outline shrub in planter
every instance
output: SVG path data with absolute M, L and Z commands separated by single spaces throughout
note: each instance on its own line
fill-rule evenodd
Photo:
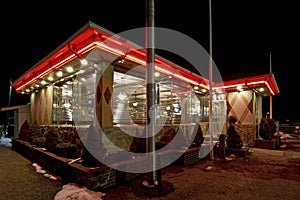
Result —
M 45 143 L 45 148 L 50 151 L 53 152 L 56 147 L 57 144 L 63 142 L 61 141 L 59 135 L 60 137 L 59 131 L 57 127 L 51 127 L 50 129 L 46 130 L 45 135 L 46 138 Z
M 43 137 L 43 132 L 41 127 L 37 120 L 35 120 L 30 127 L 31 137 L 31 142 L 33 138 Z
M 77 153 L 77 146 L 74 144 L 67 142 L 69 143 L 64 143 L 65 142 L 61 143 L 58 143 L 55 147 L 53 151 L 56 154 L 63 157 L 68 158 L 76 158 L 80 156 Z
M 101 161 L 104 157 L 107 151 L 106 150 L 102 141 L 102 134 L 104 134 L 102 129 L 100 130 L 98 129 L 91 123 L 88 129 L 87 134 L 87 138 L 82 151 L 81 156 L 82 161 L 82 165 L 89 167 L 93 167 L 103 165 Z
M 30 125 L 28 121 L 26 120 L 25 120 L 20 129 L 19 138 L 21 140 L 23 140 L 27 142 L 31 142 L 31 136 Z
M 189 148 L 198 147 L 200 147 L 204 140 L 204 138 L 201 126 L 197 123 L 195 126 L 191 137 L 194 138 Z
M 163 148 L 174 149 L 172 150 L 176 149 L 187 148 L 187 146 L 183 133 L 182 129 L 179 127 L 171 127 L 168 131 L 164 132 L 161 137 L 159 143 L 157 143 L 157 149 Z
M 260 137 L 265 140 L 270 140 L 275 138 L 276 129 L 276 125 L 274 120 L 269 118 L 262 118 L 261 121 L 259 131 Z
M 44 147 L 45 146 L 46 138 L 47 137 L 42 136 L 40 137 L 33 137 L 32 140 L 32 144 L 36 145 L 38 147 Z
M 136 132 L 136 136 L 134 138 L 133 136 L 132 142 L 130 148 L 130 152 L 139 153 L 145 153 L 146 151 L 146 142 L 145 133 L 146 135 L 145 129 L 142 134 L 143 137 L 140 137 L 140 134 L 137 128 Z
M 236 132 L 235 128 L 235 124 L 237 121 L 236 117 L 232 116 L 230 116 L 228 120 L 229 122 L 229 126 L 226 132 L 227 137 L 226 138 L 226 142 L 228 147 L 231 148 L 238 149 L 242 147 L 243 145 L 240 135 Z

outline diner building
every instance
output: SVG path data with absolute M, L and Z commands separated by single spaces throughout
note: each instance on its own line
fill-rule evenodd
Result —
M 134 136 L 138 133 L 141 133 L 145 126 L 147 118 L 146 61 L 146 54 L 144 49 L 134 43 L 122 38 L 90 21 L 63 43 L 11 84 L 16 92 L 26 95 L 30 95 L 30 114 L 29 123 L 36 122 L 42 126 L 51 126 L 87 128 L 92 124 L 98 123 L 102 128 L 111 130 L 111 137 L 125 149 L 129 149 L 132 141 L 122 134 L 121 129 Z M 212 115 L 213 133 L 216 137 L 220 134 L 226 132 L 227 118 L 232 115 L 237 118 L 239 127 L 238 131 L 242 136 L 243 141 L 249 145 L 253 145 L 257 136 L 258 126 L 262 117 L 262 107 L 264 98 L 277 95 L 279 91 L 273 74 L 266 74 L 221 82 L 212 82 L 212 95 L 208 94 L 210 90 L 208 78 L 192 72 L 185 67 L 156 54 L 155 59 L 155 78 L 156 126 L 182 126 L 184 137 L 191 138 L 195 123 L 199 123 L 205 136 L 208 134 L 210 96 L 212 97 Z M 114 152 L 113 147 L 106 143 L 108 152 Z

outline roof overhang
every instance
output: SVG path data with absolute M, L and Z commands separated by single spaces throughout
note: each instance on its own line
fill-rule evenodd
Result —
M 144 49 L 137 45 L 91 22 L 89 22 L 74 34 L 46 57 L 32 67 L 18 79 L 12 83 L 13 88 L 18 92 L 22 92 L 27 88 L 31 86 L 36 82 L 42 79 L 51 73 L 57 70 L 68 63 L 78 58 L 81 58 L 96 48 L 100 49 L 106 52 L 123 58 L 140 65 L 146 66 L 146 54 Z M 196 86 L 200 86 L 204 88 L 208 89 L 208 81 L 199 75 L 192 72 L 157 55 L 155 57 L 155 70 L 165 74 L 170 75 Z
M 52 73 L 58 70 L 67 64 L 79 58 L 85 58 L 83 57 L 96 48 L 105 52 L 130 61 L 139 65 L 146 66 L 146 53 L 145 49 L 132 42 L 97 25 L 91 22 L 89 22 L 79 30 L 42 60 L 32 67 L 25 73 L 11 84 L 17 92 L 23 92 L 26 88 L 33 87 L 34 84 L 39 82 Z M 276 95 L 279 91 L 273 74 L 267 74 L 258 76 L 232 80 L 219 83 L 213 83 L 213 89 L 225 89 L 227 92 L 240 90 L 237 88 L 253 89 L 259 91 L 259 88 L 264 88 L 266 89 L 263 94 Z M 170 76 L 180 79 L 194 86 L 199 86 L 206 89 L 209 89 L 209 81 L 201 76 L 190 71 L 160 56 L 156 55 L 155 58 L 155 70 L 164 74 Z
M 4 111 L 19 110 L 25 108 L 29 108 L 30 104 L 25 105 L 13 106 L 0 108 L 0 112 Z
M 269 96 L 269 95 L 273 96 L 279 93 L 279 90 L 276 81 L 274 77 L 274 74 L 265 74 L 263 75 L 255 76 L 244 78 L 231 80 L 216 84 L 214 86 L 217 90 L 217 88 L 224 89 L 228 92 L 241 91 L 250 89 L 255 91 L 262 96 Z

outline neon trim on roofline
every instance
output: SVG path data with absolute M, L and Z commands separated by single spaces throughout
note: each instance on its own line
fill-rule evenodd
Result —
M 110 53 L 120 56 L 124 56 L 124 58 L 141 65 L 146 66 L 146 62 L 145 60 L 146 53 L 141 50 L 134 47 L 128 44 L 118 40 L 98 30 L 94 29 L 90 27 L 81 33 L 74 39 L 60 49 L 55 52 L 48 58 L 43 61 L 30 70 L 12 84 L 12 85 L 18 93 L 25 88 L 63 66 L 67 63 L 70 62 L 78 57 L 76 53 L 82 55 L 92 50 L 97 47 Z M 208 89 L 207 82 L 201 77 L 197 75 L 179 68 L 168 62 L 163 60 L 156 57 L 155 60 L 156 64 L 155 69 L 160 72 L 168 75 L 172 75 L 177 78 L 183 80 L 192 84 L 200 86 Z M 72 49 L 78 49 L 75 54 L 69 49 L 69 45 L 72 46 Z

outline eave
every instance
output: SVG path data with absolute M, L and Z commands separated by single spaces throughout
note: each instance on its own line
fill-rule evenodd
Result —
M 25 73 L 15 81 L 12 83 L 12 87 L 18 92 L 21 92 L 43 78 L 70 62 L 78 58 L 80 58 L 94 49 L 97 48 L 131 61 L 137 64 L 145 66 L 146 64 L 146 54 L 144 49 L 137 45 L 91 22 L 89 22 L 79 30 L 42 60 L 32 67 Z M 157 55 L 154 61 L 159 65 L 155 65 L 155 70 L 165 74 L 170 75 L 185 81 L 193 85 L 196 85 L 208 89 L 208 81 L 200 76 L 188 70 Z
M 279 93 L 279 89 L 277 85 L 276 81 L 274 77 L 274 74 L 264 74 L 262 75 L 255 76 L 244 78 L 231 80 L 222 82 L 223 83 L 218 83 L 214 85 L 215 89 L 224 89 L 228 92 L 236 91 L 249 90 L 249 89 L 254 90 L 258 93 L 264 96 L 270 95 L 273 96 Z M 263 89 L 265 90 L 260 90 Z

